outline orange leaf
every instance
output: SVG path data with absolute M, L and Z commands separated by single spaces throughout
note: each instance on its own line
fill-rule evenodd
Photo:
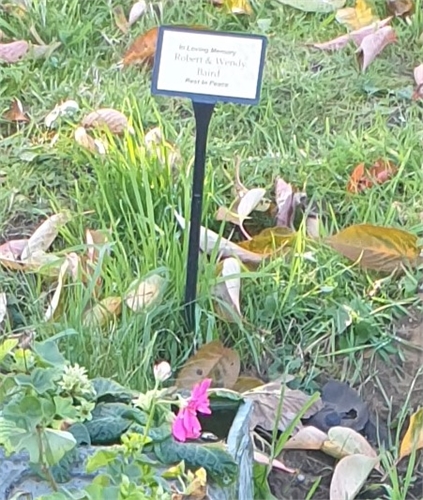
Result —
M 385 160 L 377 160 L 369 170 L 369 175 L 370 179 L 376 183 L 382 184 L 391 178 L 397 172 L 397 168 L 392 162 Z
M 371 187 L 375 184 L 382 184 L 391 178 L 397 171 L 396 166 L 388 160 L 378 159 L 366 173 L 364 163 L 358 164 L 353 171 L 348 182 L 347 187 L 347 192 L 357 193 Z
M 398 269 L 403 264 L 417 265 L 422 259 L 419 255 L 421 250 L 417 244 L 417 237 L 411 233 L 395 228 L 381 227 L 365 224 L 351 226 L 330 237 L 326 241 L 331 247 L 349 259 L 355 261 L 359 260 L 362 267 L 379 271 L 392 272 Z
M 22 104 L 20 100 L 18 99 L 14 99 L 8 111 L 5 113 L 4 118 L 7 120 L 14 122 L 29 122 L 29 120 L 25 113 L 24 113 Z
M 158 28 L 154 27 L 149 30 L 135 39 L 124 55 L 123 60 L 123 65 L 126 66 L 133 64 L 144 65 L 151 65 L 153 62 L 156 48 L 158 33 Z
M 190 358 L 179 373 L 176 382 L 178 388 L 192 389 L 195 384 L 206 378 L 210 378 L 213 380 L 212 387 L 223 387 L 228 389 L 232 388 L 236 381 L 240 370 L 240 359 L 237 352 L 229 348 L 225 348 L 220 341 L 214 341 L 202 346 L 195 355 Z
M 367 179 L 365 179 L 365 167 L 364 163 L 359 163 L 354 169 L 350 177 L 347 187 L 347 192 L 357 193 L 361 191 L 367 187 Z

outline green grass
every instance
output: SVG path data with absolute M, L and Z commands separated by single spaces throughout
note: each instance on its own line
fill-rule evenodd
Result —
M 415 16 L 411 26 L 400 20 L 394 22 L 400 41 L 386 48 L 364 75 L 359 70 L 352 45 L 332 55 L 309 48 L 306 43 L 329 39 L 345 31 L 329 16 L 302 13 L 273 1 L 254 2 L 255 15 L 247 19 L 230 16 L 207 4 L 165 1 L 162 17 L 144 16 L 125 37 L 115 26 L 111 7 L 119 2 L 34 0 L 26 16 L 1 15 L 0 27 L 10 39 L 28 39 L 31 24 L 47 44 L 60 40 L 63 44 L 47 59 L 0 66 L 0 112 L 6 111 L 13 98 L 19 98 L 30 112 L 31 124 L 17 127 L 2 122 L 0 130 L 0 165 L 5 178 L 0 190 L 0 227 L 5 237 L 28 234 L 44 216 L 66 208 L 74 215 L 55 246 L 55 251 L 83 248 L 85 228 L 112 229 L 112 254 L 104 258 L 101 274 L 104 281 L 103 296 L 124 294 L 133 279 L 164 268 L 170 282 L 161 304 L 145 314 L 135 315 L 124 309 L 121 319 L 102 332 L 82 326 L 82 314 L 90 299 L 83 285 L 68 285 L 63 312 L 53 325 L 42 321 L 47 301 L 46 292 L 56 285 L 39 276 L 14 274 L 1 270 L 2 286 L 41 338 L 70 327 L 79 333 L 62 341 L 67 356 L 88 368 L 92 375 L 112 376 L 142 390 L 147 386 L 154 361 L 167 358 L 176 370 L 198 345 L 219 337 L 239 351 L 245 366 L 260 363 L 265 354 L 272 371 L 282 370 L 287 362 L 300 367 L 303 354 L 311 360 L 310 369 L 329 368 L 336 353 L 345 356 L 352 367 L 357 367 L 360 352 L 368 345 L 387 346 L 390 340 L 392 318 L 416 301 L 415 288 L 421 273 L 386 279 L 375 296 L 368 295 L 377 274 L 368 274 L 328 249 L 314 245 L 314 261 L 307 260 L 300 250 L 292 261 L 280 257 L 254 271 L 243 273 L 242 308 L 246 323 L 229 326 L 216 317 L 210 306 L 210 284 L 214 280 L 215 258 L 201 257 L 198 294 L 200 327 L 196 333 L 187 333 L 181 317 L 185 275 L 186 241 L 173 216 L 173 209 L 189 214 L 194 132 L 194 121 L 189 101 L 156 97 L 150 95 L 150 71 L 130 68 L 120 72 L 114 68 L 132 39 L 159 22 L 205 24 L 215 29 L 267 34 L 269 42 L 261 101 L 257 108 L 223 104 L 217 106 L 211 123 L 204 199 L 203 224 L 219 232 L 223 228 L 213 217 L 218 206 L 232 202 L 230 177 L 234 175 L 235 157 L 240 157 L 243 183 L 250 187 L 266 187 L 271 193 L 276 175 L 305 190 L 320 209 L 323 235 L 362 222 L 404 228 L 421 236 L 423 212 L 421 146 L 423 131 L 421 104 L 400 96 L 412 94 L 413 68 L 422 61 L 423 47 L 419 38 L 423 26 L 421 16 Z M 42 119 L 59 101 L 76 98 L 82 110 L 77 118 L 98 107 L 114 107 L 129 116 L 136 132 L 134 137 L 112 138 L 109 153 L 102 160 L 82 150 L 72 139 L 76 121 L 61 121 L 58 141 L 51 148 Z M 399 166 L 399 174 L 390 182 L 353 197 L 346 193 L 346 183 L 354 165 L 363 161 L 370 165 L 379 158 L 389 158 Z M 178 146 L 183 160 L 172 171 L 140 150 L 145 131 L 154 126 L 162 127 L 166 138 Z M 351 311 L 352 327 L 345 328 L 345 306 Z M 312 248 L 299 237 L 297 250 Z M 32 161 L 24 161 L 28 151 L 37 154 Z M 127 9 L 131 2 L 120 2 Z

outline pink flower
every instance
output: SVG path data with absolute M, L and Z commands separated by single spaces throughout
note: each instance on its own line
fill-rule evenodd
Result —
M 173 423 L 172 429 L 172 433 L 175 439 L 184 442 L 188 439 L 197 439 L 201 434 L 201 426 L 197 416 L 197 412 L 204 414 L 211 414 L 207 392 L 211 384 L 212 380 L 210 379 L 205 379 L 193 387 L 190 397 L 184 406 L 179 411 Z

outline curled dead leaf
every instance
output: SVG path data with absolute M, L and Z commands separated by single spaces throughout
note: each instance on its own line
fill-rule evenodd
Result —
M 123 134 L 126 130 L 130 133 L 134 133 L 133 129 L 129 125 L 127 118 L 123 113 L 111 108 L 101 108 L 86 115 L 83 119 L 81 125 L 86 128 L 106 128 L 113 134 Z
M 98 139 L 94 139 L 89 135 L 84 127 L 78 127 L 75 129 L 74 136 L 75 140 L 80 146 L 89 151 L 94 153 L 98 153 L 101 155 L 106 155 L 107 149 L 105 145 L 102 141 Z
M 132 5 L 128 18 L 128 22 L 129 26 L 132 26 L 145 12 L 147 8 L 147 4 L 146 4 L 145 0 L 139 0 Z
M 26 54 L 28 52 L 29 46 L 28 42 L 24 41 L 14 41 L 16 42 L 4 43 L 0 43 L 0 61 L 8 63 L 15 63 L 22 59 Z
M 220 270 L 220 276 L 225 279 L 224 281 L 216 284 L 211 291 L 211 295 L 214 299 L 213 304 L 217 314 L 223 319 L 230 322 L 237 322 L 242 316 L 240 306 L 240 297 L 241 277 L 240 279 L 241 267 L 239 261 L 235 257 L 230 257 L 223 260 L 218 267 Z
M 152 65 L 156 49 L 158 33 L 158 27 L 154 27 L 149 30 L 135 39 L 124 55 L 122 62 L 123 66 L 134 65 Z
M 391 26 L 384 26 L 373 33 L 365 37 L 362 41 L 357 51 L 359 60 L 363 73 L 374 60 L 383 50 L 388 45 L 397 41 L 397 37 L 395 32 Z
M 221 387 L 231 389 L 235 383 L 238 377 L 240 369 L 240 359 L 238 353 L 231 349 L 225 348 L 220 341 L 214 341 L 202 346 L 185 364 L 179 373 L 176 382 L 178 388 L 192 389 L 195 384 L 201 381 L 205 378 L 212 378 L 212 387 Z
M 330 488 L 330 500 L 353 500 L 361 489 L 374 467 L 378 460 L 361 454 L 356 454 L 345 457 L 339 461 L 335 468 L 332 478 Z
M 283 449 L 291 449 L 314 450 L 320 450 L 322 446 L 328 437 L 326 433 L 317 428 L 313 426 L 306 426 L 298 430 L 296 434 L 287 441 Z
M 12 102 L 11 106 L 8 111 L 4 114 L 4 119 L 14 122 L 29 122 L 29 119 L 25 113 L 23 109 L 23 105 L 19 99 L 14 99 Z
M 84 313 L 83 320 L 83 324 L 84 326 L 93 328 L 105 326 L 106 324 L 115 319 L 121 314 L 121 307 L 122 299 L 119 297 L 107 297 L 98 303 L 92 308 L 88 310 Z
M 399 456 L 400 460 L 401 459 L 410 454 L 415 450 L 423 448 L 423 408 L 421 408 L 411 415 L 409 425 L 407 430 L 401 442 Z
M 386 0 L 387 8 L 390 13 L 394 16 L 399 17 L 412 15 L 414 11 L 414 4 L 412 0 Z
M 129 291 L 124 298 L 126 304 L 133 312 L 140 312 L 157 303 L 161 296 L 167 283 L 166 279 L 157 274 L 153 274 L 142 281 L 137 280 L 129 287 Z

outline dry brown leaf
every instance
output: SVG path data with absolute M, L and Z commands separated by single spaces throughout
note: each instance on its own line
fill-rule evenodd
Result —
M 400 229 L 363 224 L 351 226 L 326 239 L 327 243 L 333 248 L 340 253 L 351 260 L 356 261 L 360 259 L 360 264 L 362 267 L 379 271 L 392 272 L 400 268 L 402 264 L 416 265 L 421 260 L 419 257 L 421 249 L 417 244 L 418 240 L 416 236 Z
M 336 14 L 336 20 L 341 24 L 345 25 L 352 30 L 357 30 L 364 27 L 368 26 L 373 23 L 379 20 L 377 16 L 374 15 L 370 6 L 368 5 L 366 0 L 356 0 L 356 4 L 355 7 L 350 7 L 339 9 Z
M 352 428 L 336 426 L 329 429 L 327 438 L 322 445 L 320 449 L 327 454 L 339 459 L 350 455 L 361 454 L 377 460 L 374 467 L 380 470 L 378 457 L 376 452 L 364 437 Z
M 234 385 L 238 377 L 240 369 L 240 359 L 237 352 L 229 348 L 225 348 L 220 341 L 214 341 L 202 346 L 195 355 L 188 359 L 184 366 L 179 373 L 176 382 L 178 388 L 192 389 L 195 384 L 201 381 L 205 378 L 212 378 L 212 387 L 221 387 L 231 389 Z
M 271 382 L 260 387 L 253 389 L 242 394 L 244 399 L 254 401 L 253 412 L 250 423 L 250 429 L 254 430 L 257 425 L 270 432 L 277 426 L 279 431 L 284 432 L 311 398 L 300 390 L 293 390 L 283 386 L 281 382 Z M 320 398 L 307 411 L 304 415 L 304 418 L 308 418 L 317 412 L 323 406 Z M 297 432 L 302 426 L 300 421 L 295 428 Z M 276 422 L 279 407 L 281 407 L 279 421 Z
M 122 33 L 127 34 L 129 30 L 130 25 L 126 18 L 122 5 L 121 7 L 120 5 L 113 8 L 113 12 L 115 23 L 118 28 Z
M 401 459 L 410 454 L 415 450 L 423 448 L 423 408 L 421 408 L 417 411 L 411 415 L 409 425 L 405 435 L 402 440 L 400 447 L 399 458 Z
M 57 285 L 54 293 L 48 306 L 44 316 L 44 320 L 47 321 L 51 320 L 54 316 L 60 301 L 65 280 L 65 277 L 68 271 L 70 264 L 69 260 L 67 258 L 63 263 L 60 268 Z
M 344 48 L 351 40 L 359 47 L 366 36 L 373 34 L 383 27 L 389 24 L 393 17 L 389 17 L 385 19 L 355 31 L 350 32 L 350 33 L 322 43 L 318 43 L 310 44 L 314 47 L 321 50 L 334 51 Z
M 140 282 L 140 280 L 135 281 L 129 288 L 130 291 L 125 295 L 124 299 L 127 306 L 134 312 L 141 312 L 145 310 L 158 302 L 167 283 L 166 279 L 157 274 L 153 274 Z
M 153 65 L 158 35 L 158 28 L 154 27 L 149 30 L 135 39 L 124 55 L 122 62 L 124 66 L 133 65 Z
M 293 474 L 297 472 L 297 470 L 295 469 L 290 468 L 284 465 L 280 460 L 274 459 L 271 462 L 270 457 L 260 452 L 256 451 L 254 451 L 254 461 L 261 464 L 266 465 L 270 465 L 272 468 L 280 470 L 288 473 Z
M 23 109 L 23 105 L 19 99 L 14 99 L 9 110 L 5 113 L 4 118 L 5 119 L 9 121 L 16 122 L 29 122 L 29 118 L 26 115 Z
M 213 252 L 217 247 L 222 257 L 226 257 L 237 256 L 242 262 L 256 264 L 262 262 L 266 256 L 271 254 L 263 255 L 247 250 L 224 238 L 212 231 L 202 226 L 200 230 L 200 246 L 201 250 L 207 253 Z M 174 210 L 174 215 L 182 229 L 189 231 L 189 223 L 185 222 L 187 221 Z
M 327 434 L 319 429 L 313 426 L 305 426 L 298 431 L 295 435 L 288 440 L 284 446 L 284 450 L 289 449 L 316 450 L 320 450 L 323 444 L 328 438 Z
M 361 163 L 356 166 L 351 175 L 347 185 L 347 191 L 353 193 L 357 193 L 371 187 L 376 184 L 381 184 L 389 180 L 392 176 L 396 174 L 397 170 L 396 166 L 391 162 L 387 160 L 379 159 L 366 171 L 364 163 Z
M 58 235 L 60 228 L 70 221 L 70 215 L 66 213 L 59 213 L 51 216 L 44 221 L 35 231 L 28 240 L 26 247 L 22 250 L 20 258 L 23 261 L 30 259 L 33 254 L 47 251 Z
M 388 10 L 390 14 L 397 17 L 406 16 L 410 16 L 414 11 L 414 4 L 412 0 L 386 0 Z
M 113 134 L 122 134 L 126 131 L 133 134 L 133 129 L 129 125 L 127 118 L 123 113 L 111 108 L 101 108 L 101 109 L 91 112 L 83 118 L 81 125 L 86 128 L 99 128 L 101 129 L 106 128 Z
M 397 37 L 395 32 L 391 26 L 386 26 L 365 37 L 362 41 L 357 51 L 357 52 L 363 73 L 386 46 L 397 41 Z
M 276 226 L 287 227 L 292 227 L 294 214 L 295 214 L 294 197 L 294 192 L 293 188 L 291 184 L 287 183 L 281 178 L 277 178 L 275 184 L 275 192 L 277 209 L 276 222 Z
M 246 392 L 250 390 L 264 385 L 263 381 L 257 378 L 248 376 L 240 376 L 236 381 L 233 387 L 232 386 L 232 390 L 241 393 Z
M 85 312 L 83 318 L 83 325 L 92 328 L 105 326 L 106 324 L 115 319 L 121 314 L 121 307 L 122 299 L 119 297 L 109 297 L 102 300 L 93 307 Z
M 374 467 L 378 460 L 361 454 L 346 456 L 336 465 L 332 478 L 330 488 L 330 500 L 353 500 L 361 489 Z
M 223 260 L 218 266 L 218 272 L 219 276 L 226 279 L 222 282 L 218 283 L 212 288 L 211 293 L 213 300 L 213 304 L 216 312 L 219 317 L 229 322 L 237 322 L 242 316 L 240 308 L 240 296 L 241 278 L 240 280 L 241 267 L 239 262 L 235 257 L 230 257 Z
M 15 63 L 22 59 L 26 54 L 28 52 L 29 46 L 28 42 L 24 41 L 17 41 L 3 44 L 0 43 L 0 61 L 8 63 Z

